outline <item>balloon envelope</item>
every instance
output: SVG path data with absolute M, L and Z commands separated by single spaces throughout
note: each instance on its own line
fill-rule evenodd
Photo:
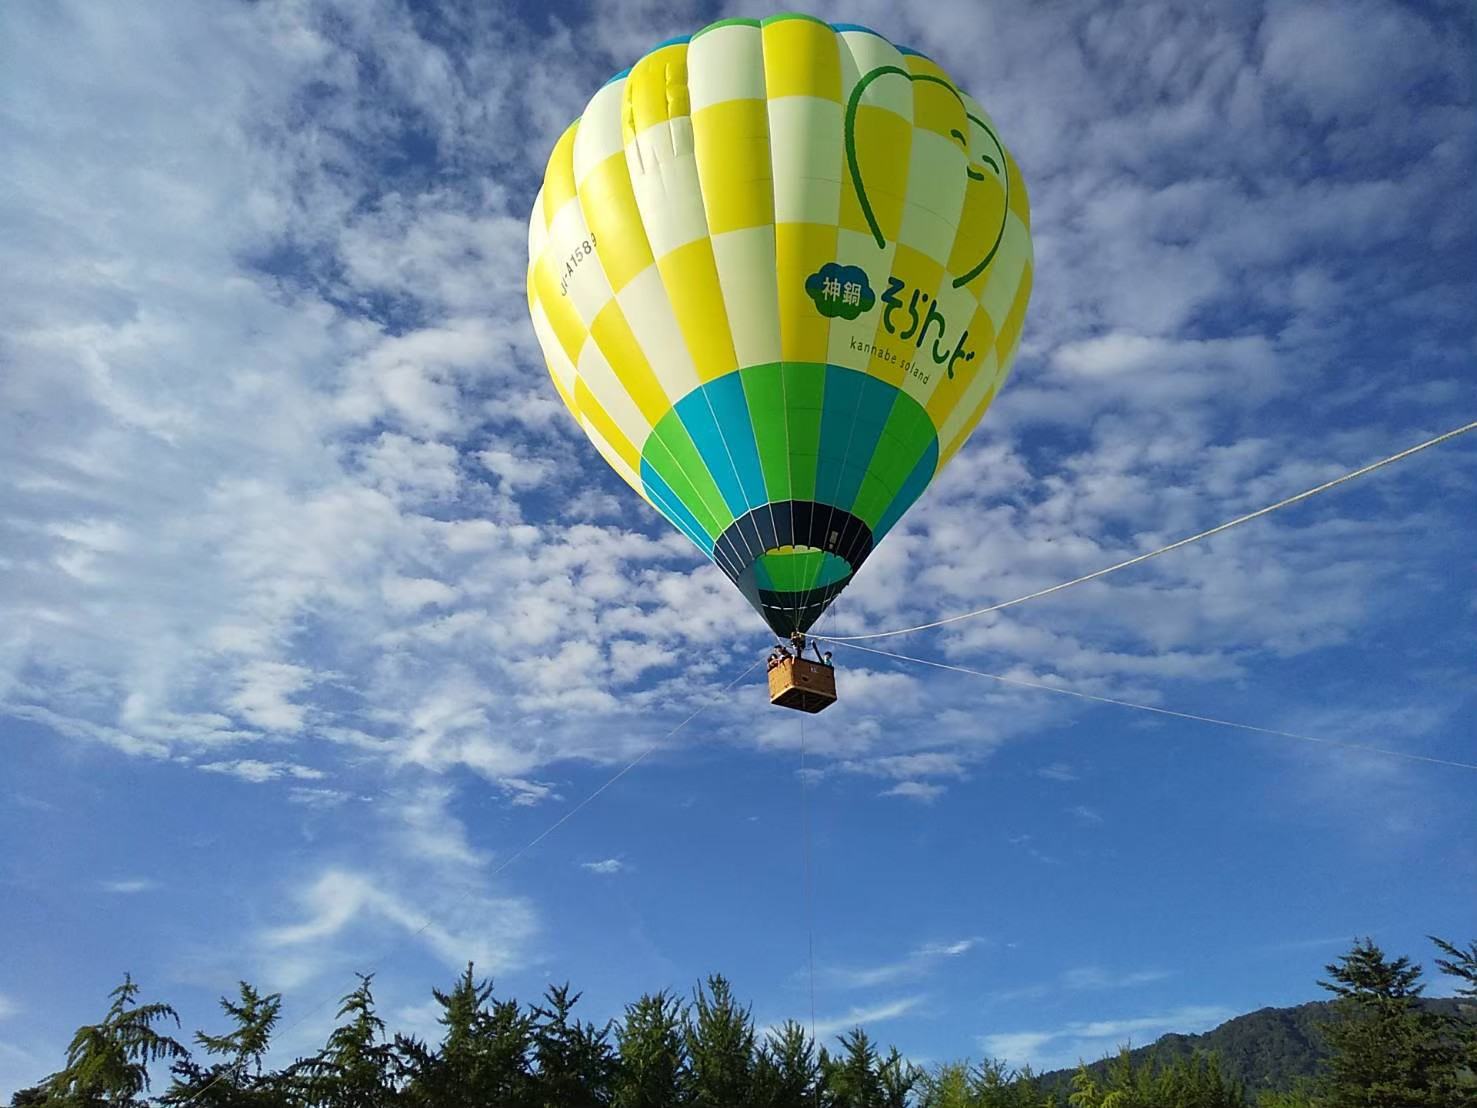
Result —
M 809 628 L 968 437 L 1001 386 L 1016 350 L 1030 292 L 1032 265 L 1027 194 L 1018 169 L 986 113 L 933 61 L 860 27 L 783 14 L 766 20 L 724 19 L 690 37 L 661 44 L 598 91 L 552 152 L 530 223 L 529 309 L 556 388 L 585 433 L 615 471 L 719 566 L 778 634 Z

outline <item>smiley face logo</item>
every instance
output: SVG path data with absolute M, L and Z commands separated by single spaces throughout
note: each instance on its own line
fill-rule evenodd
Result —
M 1003 239 L 1010 205 L 1010 182 L 1004 149 L 992 127 L 985 121 L 969 111 L 957 89 L 946 80 L 931 74 L 916 74 L 897 66 L 886 65 L 872 69 L 857 82 L 848 101 L 844 124 L 844 135 L 848 169 L 862 213 L 878 247 L 885 248 L 886 240 L 867 192 L 858 152 L 858 114 L 866 90 L 877 80 L 897 76 L 913 82 L 934 84 L 941 87 L 958 102 L 971 126 L 967 136 L 961 128 L 951 128 L 949 134 L 965 154 L 963 164 L 967 179 L 964 205 L 985 204 L 999 207 L 998 219 L 991 220 L 990 232 L 982 244 L 981 257 L 951 282 L 955 288 L 963 287 L 985 270 L 993 261 Z M 1003 199 L 992 203 L 989 198 L 996 195 Z

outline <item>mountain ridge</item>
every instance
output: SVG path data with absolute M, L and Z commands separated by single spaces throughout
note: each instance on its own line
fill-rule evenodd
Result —
M 1300 1078 L 1313 1077 L 1326 1053 L 1317 1026 L 1331 1015 L 1335 1001 L 1310 1001 L 1287 1007 L 1266 1007 L 1236 1016 L 1208 1031 L 1195 1034 L 1168 1033 L 1147 1045 L 1129 1051 L 1136 1067 L 1151 1058 L 1163 1064 L 1200 1054 L 1216 1054 L 1222 1073 L 1243 1083 L 1249 1096 L 1264 1091 L 1288 1091 Z M 1043 1090 L 1069 1089 L 1077 1066 L 1046 1072 L 1039 1077 Z M 1454 998 L 1423 998 L 1418 1003 L 1435 1011 L 1456 1014 L 1466 1005 Z M 1087 1064 L 1088 1071 L 1098 1075 L 1107 1069 L 1109 1058 Z

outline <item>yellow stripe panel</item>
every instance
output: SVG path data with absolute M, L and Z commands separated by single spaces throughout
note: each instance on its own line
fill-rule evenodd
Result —
M 1018 342 L 1023 327 L 1026 310 L 1033 282 L 1033 265 L 1028 257 L 1025 262 L 1016 293 L 1005 320 L 1001 323 L 995 345 L 997 356 L 1002 365 L 1014 349 Z
M 973 430 L 977 426 L 997 394 L 999 388 L 991 387 L 963 424 L 960 430 L 940 453 L 940 458 L 936 472 L 941 469 L 953 457 L 969 438 Z
M 1029 231 L 1030 225 L 1030 211 L 1028 190 L 1018 164 L 1007 149 L 1006 153 L 1010 190 L 1010 209 L 1022 222 Z
M 700 238 L 665 254 L 657 263 L 675 315 L 701 380 L 707 382 L 738 368 L 737 360 L 710 238 Z
M 626 79 L 625 106 L 622 117 L 624 145 L 630 146 L 635 138 L 651 127 L 678 117 L 691 115 L 687 87 L 687 44 L 677 43 L 648 54 L 635 65 Z
M 533 281 L 537 296 L 548 317 L 550 325 L 564 352 L 571 362 L 577 363 L 579 352 L 587 337 L 587 328 L 570 297 L 562 293 L 556 267 L 562 266 L 562 259 L 553 259 L 553 251 L 549 250 L 535 265 Z
M 581 418 L 588 421 L 600 434 L 631 470 L 639 473 L 640 463 L 640 452 L 620 430 L 601 405 L 583 380 L 577 380 L 574 393 L 576 410 Z
M 579 126 L 579 120 L 575 120 L 565 131 L 556 142 L 547 165 L 542 193 L 543 199 L 543 214 L 546 227 L 551 225 L 560 208 L 577 194 L 573 164 L 573 147 L 575 135 Z
M 993 322 L 982 306 L 978 306 L 968 324 L 965 349 L 976 356 L 967 362 L 962 358 L 954 364 L 954 375 L 952 379 L 948 376 L 947 365 L 938 367 L 938 379 L 925 407 L 936 429 L 942 430 L 950 416 L 965 397 L 969 387 L 987 366 L 993 373 L 994 363 L 988 358 L 996 337 Z M 950 339 L 957 342 L 959 335 L 951 334 Z M 955 349 L 952 340 L 949 349 Z
M 916 55 L 907 55 L 907 68 L 915 75 L 925 75 L 943 80 L 947 84 L 941 85 L 933 80 L 917 80 L 913 82 L 913 121 L 916 128 L 930 130 L 947 140 L 955 129 L 967 137 L 969 126 L 964 105 L 947 74 L 934 62 Z
M 807 19 L 792 18 L 764 24 L 762 29 L 766 95 L 770 99 L 796 95 L 826 98 L 839 102 L 841 98 L 841 75 L 840 44 L 837 34 L 827 25 Z
M 592 422 L 588 419 L 579 419 L 577 422 L 587 438 L 605 460 L 612 470 L 649 504 L 653 504 L 642 487 L 638 472 L 630 467 L 625 460 L 604 438 Z
M 578 417 L 572 393 L 565 385 L 566 377 L 571 388 L 577 373 L 572 362 L 565 356 L 558 339 L 554 336 L 542 303 L 535 297 L 530 300 L 530 314 L 536 336 L 545 352 L 546 364 L 558 395 L 577 421 Z
M 694 114 L 711 105 L 733 99 L 763 99 L 765 95 L 761 32 L 758 26 L 730 25 L 709 31 L 690 42 L 687 57 L 690 101 Z
M 858 168 L 874 218 L 884 237 L 895 240 L 899 234 L 906 197 L 913 128 L 909 120 L 889 109 L 863 103 L 858 108 L 855 119 L 855 139 Z M 871 234 L 871 230 L 862 212 L 849 166 L 843 180 L 840 225 L 848 229 Z M 882 78 L 867 90 L 885 82 L 889 78 Z
M 654 259 L 638 209 L 628 170 L 625 152 L 621 151 L 606 159 L 584 179 L 578 190 L 579 201 L 590 229 L 595 235 L 595 248 L 613 290 L 618 291 L 640 272 L 652 264 Z
M 984 180 L 967 179 L 966 196 L 952 250 L 949 256 L 948 267 L 954 275 L 962 275 L 970 271 L 983 259 L 1000 228 L 1004 214 L 1005 190 L 986 166 L 982 172 Z M 982 288 L 994 264 L 970 281 L 971 288 Z M 1009 236 L 1008 230 L 1001 244 L 1002 251 L 1006 247 Z
M 913 393 L 910 382 L 922 387 L 905 369 L 903 363 L 915 362 L 919 372 L 932 376 L 935 371 L 931 358 L 931 346 L 939 334 L 939 323 L 929 324 L 929 309 L 935 306 L 935 295 L 945 280 L 944 267 L 940 262 L 920 251 L 899 242 L 889 272 L 905 285 L 896 295 L 902 306 L 890 309 L 880 301 L 887 291 L 886 276 L 879 279 L 884 282 L 877 290 L 878 302 L 874 343 L 879 347 L 896 352 L 895 364 L 873 361 L 868 367 L 870 374 Z M 919 348 L 918 343 L 926 328 L 929 339 Z M 891 334 L 885 327 L 890 320 L 893 328 Z
M 805 223 L 776 224 L 776 274 L 779 296 L 781 359 L 788 361 L 825 361 L 828 345 L 830 320 L 820 314 L 804 287 L 807 277 L 836 257 L 838 231 L 834 226 Z
M 611 82 L 599 90 L 586 105 L 573 146 L 573 163 L 578 187 L 582 188 L 586 177 L 611 155 L 622 151 L 621 118 L 624 100 L 624 80 Z
M 671 407 L 675 398 L 668 397 L 634 335 L 618 303 L 612 300 L 599 314 L 591 325 L 590 334 L 608 363 L 616 370 L 627 391 L 651 426 L 655 427 Z
M 712 235 L 772 223 L 774 218 L 772 173 L 766 100 L 740 99 L 715 104 L 698 112 L 692 119 L 696 163 L 709 231 Z

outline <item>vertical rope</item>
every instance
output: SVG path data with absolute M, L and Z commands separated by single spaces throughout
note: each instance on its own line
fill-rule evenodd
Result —
M 810 1025 L 813 1049 L 819 1050 L 816 1034 L 814 955 L 813 946 L 813 886 L 807 775 L 806 768 L 805 713 L 799 713 L 801 814 L 802 830 L 805 913 L 807 936 L 807 951 L 809 991 Z

